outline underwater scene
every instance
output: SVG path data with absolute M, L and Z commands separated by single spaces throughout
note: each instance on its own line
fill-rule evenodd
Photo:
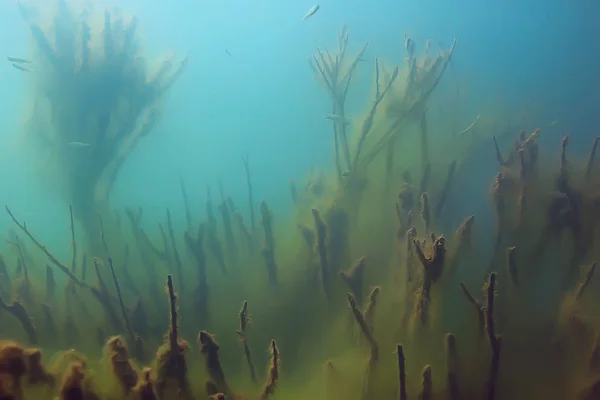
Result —
M 133 0 L 5 0 L 0 3 L 0 127 L 0 197 L 3 207 L 0 225 L 0 400 L 267 400 L 461 400 L 600 399 L 600 279 L 594 273 L 600 256 L 600 55 L 598 51 L 600 3 L 596 1 L 350 0 L 297 1 L 255 0 L 183 0 L 168 2 Z

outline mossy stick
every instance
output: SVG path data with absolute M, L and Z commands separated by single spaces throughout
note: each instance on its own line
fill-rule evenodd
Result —
M 134 347 L 134 355 L 138 360 L 142 360 L 144 356 L 142 347 L 141 346 L 141 339 L 137 337 L 131 325 L 131 322 L 129 318 L 127 309 L 124 304 L 123 298 L 120 286 L 115 273 L 113 261 L 108 248 L 105 236 L 103 221 L 101 216 L 99 216 L 99 220 L 101 233 L 101 238 L 108 261 L 111 274 L 114 283 L 118 298 L 123 320 L 132 344 Z
M 198 342 L 201 352 L 205 358 L 206 364 L 206 368 L 212 381 L 216 386 L 217 390 L 225 395 L 227 399 L 234 399 L 233 393 L 225 377 L 221 364 L 219 356 L 219 346 L 212 335 L 205 331 L 200 331 L 198 338 Z
M 259 397 L 260 400 L 265 400 L 274 394 L 276 387 L 280 374 L 280 354 L 275 341 L 276 340 L 272 340 L 269 347 L 270 359 L 267 379 L 264 387 Z
M 356 300 L 358 304 L 361 304 L 363 300 L 363 278 L 366 265 L 366 257 L 362 256 L 346 271 L 341 271 L 340 274 L 341 279 L 343 280 L 350 289 Z
M 185 359 L 184 352 L 188 346 L 186 342 L 179 339 L 177 304 L 177 298 L 173 284 L 172 276 L 168 274 L 167 281 L 167 289 L 169 298 L 170 320 L 166 346 L 163 346 L 157 353 L 157 374 L 156 383 L 157 393 L 162 399 L 167 386 L 168 381 L 172 379 L 176 381 L 181 398 L 187 400 L 192 400 L 193 398 L 187 377 L 187 364 Z
M 402 345 L 398 344 L 397 347 L 397 353 L 396 351 L 398 364 L 399 382 L 399 389 L 398 400 L 407 400 L 406 376 L 406 366 L 405 368 L 406 361 Z
M 3 299 L 0 296 L 0 308 L 4 309 L 19 321 L 25 332 L 27 336 L 29 343 L 36 346 L 39 342 L 37 331 L 28 313 L 25 308 L 19 301 L 15 301 L 9 304 L 5 303 Z
M 28 229 L 25 224 L 21 224 L 15 217 L 9 208 L 6 205 L 5 208 L 11 219 L 34 243 L 50 260 L 56 266 L 79 286 L 88 286 L 81 282 L 78 278 L 72 274 L 68 267 L 62 263 L 53 255 L 49 252 L 47 248 L 38 241 Z
M 494 400 L 496 396 L 496 389 L 498 374 L 500 354 L 502 341 L 502 337 L 500 335 L 496 335 L 495 328 L 494 314 L 495 308 L 495 296 L 496 274 L 491 272 L 487 286 L 487 299 L 485 311 L 486 323 L 486 328 L 490 345 L 492 352 L 492 356 L 487 384 L 487 400 Z
M 272 286 L 276 286 L 278 282 L 277 273 L 277 266 L 275 260 L 275 243 L 272 222 L 272 213 L 265 201 L 262 201 L 260 205 L 260 210 L 262 217 L 262 223 L 264 231 L 264 246 L 262 252 L 262 254 L 265 260 L 267 269 L 269 284 Z
M 240 328 L 237 332 L 241 342 L 244 347 L 244 353 L 249 369 L 252 382 L 256 384 L 257 381 L 254 364 L 253 362 L 251 353 L 247 338 L 247 332 L 246 328 L 250 322 L 250 317 L 248 311 L 248 302 L 244 301 L 240 310 L 239 314 Z
M 374 338 L 370 329 L 362 313 L 359 309 L 355 297 L 350 293 L 347 295 L 350 307 L 355 319 L 368 343 L 369 343 L 370 351 L 369 361 L 362 392 L 361 399 L 366 400 L 372 399 L 374 394 L 374 381 L 377 367 L 379 360 L 379 346 Z
M 459 393 L 458 382 L 458 355 L 456 345 L 456 337 L 451 333 L 447 333 L 445 336 L 446 352 L 446 356 L 447 374 L 449 398 L 451 400 L 460 400 L 461 398 Z
M 596 267 L 596 262 L 594 262 L 591 267 L 587 271 L 585 279 L 582 283 L 578 284 L 578 287 L 575 295 L 575 299 L 578 300 L 582 297 L 590 283 L 594 275 Z
M 482 339 L 485 333 L 485 314 L 483 310 L 484 306 L 483 304 L 472 296 L 467 288 L 464 283 L 461 282 L 460 285 L 462 291 L 466 298 L 474 307 L 477 312 L 478 322 L 478 326 L 479 338 Z
M 419 396 L 419 400 L 431 400 L 433 395 L 432 374 L 432 370 L 430 365 L 426 365 L 423 369 L 422 374 L 422 388 L 421 392 Z
M 314 209 L 312 211 L 315 227 L 317 242 L 317 253 L 319 257 L 321 277 L 324 292 L 328 301 L 330 301 L 332 296 L 332 288 L 331 283 L 326 241 L 327 239 L 327 227 L 323 221 L 318 210 Z

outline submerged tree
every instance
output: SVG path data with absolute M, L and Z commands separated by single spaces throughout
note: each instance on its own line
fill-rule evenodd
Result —
M 406 53 L 406 68 L 401 68 L 397 65 L 388 71 L 379 59 L 375 59 L 374 97 L 370 103 L 363 119 L 354 129 L 345 112 L 345 102 L 358 62 L 362 60 L 368 44 L 364 45 L 355 57 L 348 59 L 348 32 L 343 26 L 338 38 L 338 51 L 334 53 L 319 48 L 309 63 L 317 80 L 321 82 L 327 90 L 332 103 L 332 114 L 325 116 L 332 120 L 334 137 L 335 162 L 338 178 L 342 185 L 342 196 L 358 201 L 363 188 L 367 167 L 386 150 L 391 150 L 396 139 L 416 123 L 423 120 L 427 102 L 442 77 L 454 51 L 456 40 L 451 46 L 434 57 L 429 56 L 430 51 L 428 42 L 422 55 L 417 56 L 411 37 L 405 36 L 404 45 Z
M 96 216 L 106 203 L 121 166 L 140 141 L 152 131 L 158 119 L 164 94 L 180 75 L 187 63 L 187 57 L 173 66 L 173 56 L 166 57 L 154 72 L 150 72 L 146 61 L 141 55 L 137 35 L 137 18 L 126 19 L 116 13 L 104 12 L 103 21 L 94 26 L 91 10 L 86 9 L 81 15 L 75 16 L 64 0 L 58 0 L 51 23 L 45 30 L 32 16 L 32 12 L 20 6 L 21 14 L 28 24 L 32 34 L 34 46 L 32 69 L 34 85 L 33 112 L 27 132 L 42 145 L 44 155 L 53 167 L 44 170 L 53 174 L 50 178 L 58 181 L 67 201 L 73 205 L 73 210 L 92 241 L 97 237 Z

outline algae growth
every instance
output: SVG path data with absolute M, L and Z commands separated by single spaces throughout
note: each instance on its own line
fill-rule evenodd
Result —
M 19 232 L 9 244 L 15 248 L 0 259 L 0 324 L 0 398 L 5 400 L 44 399 L 327 399 L 596 399 L 600 397 L 600 343 L 594 287 L 596 230 L 599 215 L 598 172 L 594 164 L 598 138 L 587 161 L 568 160 L 569 137 L 563 139 L 556 155 L 543 152 L 538 143 L 543 131 L 516 131 L 513 145 L 505 149 L 490 134 L 487 151 L 497 154 L 498 172 L 491 180 L 489 195 L 496 217 L 491 253 L 486 252 L 475 215 L 465 215 L 463 223 L 451 229 L 444 228 L 455 218 L 451 195 L 465 202 L 472 200 L 455 183 L 467 173 L 470 147 L 452 152 L 428 133 L 428 106 L 458 45 L 457 41 L 434 57 L 407 49 L 406 65 L 387 67 L 382 59 L 375 60 L 373 95 L 359 123 L 347 118 L 345 102 L 367 44 L 351 57 L 347 28 L 341 30 L 336 54 L 319 48 L 311 61 L 312 70 L 330 97 L 335 172 L 309 175 L 302 183 L 289 182 L 294 208 L 287 216 L 276 215 L 265 201 L 255 202 L 250 159 L 242 159 L 249 198 L 233 199 L 220 186 L 218 205 L 209 188 L 202 221 L 181 181 L 186 229 L 177 231 L 170 209 L 159 223 L 159 238 L 148 234 L 142 208 L 109 211 L 107 193 L 124 158 L 153 125 L 158 100 L 181 71 L 167 76 L 171 64 L 165 63 L 155 78 L 147 78 L 133 50 L 134 25 L 105 12 L 100 46 L 86 47 L 91 33 L 85 21 L 76 30 L 63 2 L 59 2 L 53 45 L 34 22 L 29 21 L 40 62 L 52 65 L 53 81 L 42 75 L 35 86 L 49 98 L 51 118 L 35 113 L 33 126 L 49 124 L 62 141 L 94 141 L 100 152 L 92 158 L 67 159 L 58 171 L 68 184 L 60 187 L 69 205 L 72 259 L 66 264 L 35 237 L 35 221 L 22 222 L 7 205 L 6 210 Z M 107 94 L 100 103 L 86 104 L 84 94 L 73 93 L 79 85 L 105 84 L 121 79 L 123 92 Z M 74 138 L 59 136 L 74 131 L 91 135 Z M 251 222 L 243 221 L 246 207 Z M 74 78 L 78 85 L 65 85 Z

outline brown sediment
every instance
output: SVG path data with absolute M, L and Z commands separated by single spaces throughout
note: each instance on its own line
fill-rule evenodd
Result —
M 247 338 L 247 328 L 250 323 L 250 317 L 248 311 L 248 302 L 244 301 L 240 310 L 239 314 L 240 326 L 237 332 L 239 338 L 244 348 L 244 353 L 249 369 L 252 382 L 256 383 L 257 381 L 255 369 L 250 349 Z
M 276 286 L 278 282 L 277 273 L 277 265 L 275 259 L 275 243 L 272 222 L 272 214 L 268 206 L 264 200 L 260 204 L 260 210 L 262 217 L 262 222 L 264 233 L 264 244 L 261 253 L 265 260 L 269 284 L 272 286 Z

